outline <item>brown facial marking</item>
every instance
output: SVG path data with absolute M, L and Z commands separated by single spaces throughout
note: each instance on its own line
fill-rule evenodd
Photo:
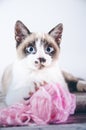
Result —
M 50 55 L 53 59 L 57 59 L 59 54 L 59 49 L 60 51 L 59 47 L 55 41 L 51 36 L 47 34 L 43 34 L 39 35 L 35 33 L 33 33 L 27 37 L 22 43 L 22 44 L 19 45 L 17 49 L 18 56 L 21 58 L 24 58 L 26 56 L 25 51 L 26 48 L 30 46 L 30 45 L 35 46 L 36 49 L 35 43 L 39 38 L 41 42 L 41 44 L 40 42 L 41 46 L 44 46 L 44 49 L 48 46 L 53 48 L 54 49 L 52 53 Z
M 52 43 L 48 42 L 45 38 L 42 42 L 44 43 L 44 49 L 46 54 L 48 54 L 53 57 L 54 54 L 55 54 L 56 51 L 56 49 L 55 49 L 54 45 Z M 51 49 L 53 49 L 51 50 Z M 46 52 L 47 51 L 47 52 Z M 51 52 L 50 51 L 51 51 Z M 49 52 L 50 52 L 50 53 Z
M 27 46 L 25 46 L 24 50 L 23 50 L 26 55 L 31 54 L 35 54 L 37 51 L 35 42 L 37 41 L 31 41 L 30 44 L 29 42 Z
M 43 38 L 42 36 L 41 39 L 42 43 L 43 41 L 44 47 L 44 48 L 48 47 L 52 47 L 53 49 L 52 53 L 50 55 L 53 59 L 57 59 L 59 54 L 60 49 L 58 45 L 54 39 L 49 35 L 48 34 L 44 34 Z
M 27 37 L 18 47 L 17 49 L 17 53 L 19 57 L 20 58 L 24 58 L 26 56 L 25 49 L 31 45 L 35 47 L 35 43 L 37 39 L 36 36 L 36 35 L 37 34 L 33 33 Z

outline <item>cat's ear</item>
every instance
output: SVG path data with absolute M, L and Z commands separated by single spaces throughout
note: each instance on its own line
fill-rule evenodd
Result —
M 58 45 L 60 46 L 61 41 L 62 37 L 63 28 L 63 24 L 61 23 L 59 24 L 50 31 L 49 32 L 48 34 L 53 37 Z
M 15 25 L 15 39 L 17 43 L 17 47 L 29 34 L 31 34 L 27 27 L 20 21 L 18 20 Z

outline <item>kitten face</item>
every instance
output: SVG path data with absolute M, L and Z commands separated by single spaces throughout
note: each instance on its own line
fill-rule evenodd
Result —
M 15 38 L 17 42 L 16 46 L 17 52 L 18 57 L 21 64 L 25 66 L 28 69 L 29 68 L 33 70 L 39 70 L 44 69 L 51 66 L 52 65 L 56 62 L 58 61 L 58 59 L 60 48 L 60 44 L 62 33 L 63 27 L 62 29 L 62 24 L 60 24 L 58 25 L 47 34 L 43 33 L 43 34 L 36 33 L 32 33 L 28 30 L 24 24 L 19 21 L 17 21 L 15 28 Z

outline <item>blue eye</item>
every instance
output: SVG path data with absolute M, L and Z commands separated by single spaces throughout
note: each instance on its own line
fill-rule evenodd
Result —
M 32 46 L 30 46 L 26 48 L 26 53 L 31 54 L 35 54 L 36 53 L 36 49 Z
M 50 47 L 46 47 L 45 50 L 45 51 L 47 54 L 51 54 L 54 50 L 54 48 L 49 46 Z

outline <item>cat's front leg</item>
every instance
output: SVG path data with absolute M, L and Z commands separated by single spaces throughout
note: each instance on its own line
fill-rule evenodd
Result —
M 36 90 L 37 92 L 38 87 L 33 83 L 24 84 L 26 83 L 22 84 L 24 83 L 17 83 L 17 85 L 11 84 L 11 85 L 8 90 L 6 96 L 5 101 L 7 105 L 11 105 L 16 103 L 24 101 L 25 99 L 29 99 L 33 94 L 33 92 L 34 94 Z
M 27 102 L 25 103 L 28 104 L 28 101 L 33 94 L 41 88 L 39 87 L 42 87 L 46 85 L 47 83 L 44 81 L 40 81 L 42 82 L 33 82 L 34 86 L 34 90 L 36 91 L 29 91 L 28 96 L 23 99 Z
M 33 84 L 34 88 L 34 91 L 29 91 L 28 95 L 28 99 L 29 98 L 41 87 L 47 84 L 45 81 L 40 81 L 42 82 L 33 82 L 34 86 Z
M 40 81 L 42 82 L 33 82 L 35 91 L 34 92 L 30 91 L 28 94 L 28 96 L 24 98 L 24 103 L 28 105 L 29 104 L 29 100 L 34 93 L 40 89 L 40 87 L 42 87 L 46 85 L 48 83 L 44 81 Z

